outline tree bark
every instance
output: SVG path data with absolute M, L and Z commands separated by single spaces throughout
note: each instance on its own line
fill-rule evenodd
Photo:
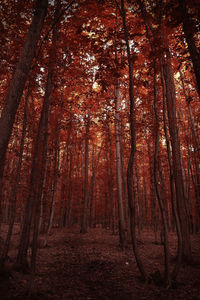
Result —
M 153 156 L 151 153 L 152 152 L 151 150 L 150 143 L 148 143 L 147 147 L 148 147 L 149 165 L 150 184 L 150 197 L 151 215 L 151 220 L 153 227 L 154 235 L 156 245 L 158 242 L 158 231 L 159 219 L 157 207 L 156 195 L 154 179 L 153 168 L 154 161 Z
M 84 183 L 84 187 L 83 206 L 82 219 L 81 224 L 81 228 L 80 232 L 83 233 L 87 233 L 88 219 L 88 206 L 89 194 L 88 179 L 88 175 L 89 157 L 89 139 L 90 121 L 90 110 L 88 110 L 86 127 L 85 146 L 85 166 Z
M 120 144 L 120 117 L 119 110 L 121 102 L 121 97 L 120 90 L 119 81 L 120 80 L 116 79 L 116 83 L 114 88 L 115 102 L 115 136 L 116 156 L 116 164 L 117 184 L 118 207 L 119 221 L 119 228 L 120 244 L 123 250 L 125 248 L 127 240 L 126 232 L 126 228 L 124 212 L 123 197 L 123 192 L 122 187 L 123 189 L 122 174 L 122 162 Z
M 57 36 L 57 29 L 55 26 L 54 28 L 52 40 L 52 46 L 50 50 L 47 80 L 42 110 L 39 123 L 37 137 L 35 143 L 32 165 L 30 179 L 30 186 L 29 193 L 26 204 L 24 221 L 21 235 L 19 249 L 17 257 L 17 264 L 23 267 L 28 268 L 27 252 L 29 244 L 31 226 L 34 209 L 34 205 L 36 200 L 36 217 L 35 221 L 33 251 L 32 266 L 32 270 L 34 274 L 34 261 L 36 256 L 37 250 L 37 240 L 39 224 L 39 209 L 40 205 L 42 188 L 43 184 L 46 165 L 47 146 L 48 130 L 48 126 L 49 116 L 51 104 L 51 95 L 54 87 L 53 82 L 54 68 L 55 60 L 55 51 Z
M 136 235 L 135 209 L 135 204 L 133 201 L 133 167 L 134 159 L 136 148 L 135 123 L 134 118 L 134 107 L 135 107 L 134 103 L 133 80 L 133 67 L 131 57 L 129 42 L 127 29 L 126 22 L 126 14 L 124 6 L 124 0 L 121 0 L 121 6 L 120 10 L 122 17 L 124 33 L 124 39 L 125 37 L 127 55 L 128 59 L 129 75 L 129 91 L 130 111 L 129 115 L 130 129 L 131 143 L 131 147 L 128 165 L 127 172 L 127 185 L 128 199 L 130 215 L 130 228 L 132 241 L 132 245 L 137 265 L 142 277 L 142 280 L 147 281 L 147 275 L 144 268 L 141 258 L 140 258 L 137 246 Z
M 139 182 L 139 178 L 137 162 L 136 160 L 135 167 L 135 172 L 136 182 L 136 186 L 135 199 L 137 199 L 137 205 L 136 203 L 137 211 L 137 219 L 138 231 L 138 235 L 141 242 L 142 240 L 142 233 L 141 235 L 142 229 L 142 209 L 141 196 L 141 192 Z
M 22 51 L 20 56 L 14 73 L 11 82 L 5 102 L 1 115 L 0 122 L 1 133 L 0 140 L 0 212 L 1 210 L 2 186 L 2 182 L 7 149 L 9 141 L 11 135 L 16 113 L 20 102 L 28 74 L 29 73 L 34 56 L 37 45 L 43 25 L 47 10 L 48 4 L 48 0 L 37 0 L 36 5 L 34 16 L 28 32 L 26 38 Z
M 172 209 L 176 227 L 178 241 L 177 258 L 176 263 L 174 269 L 172 273 L 172 280 L 176 280 L 176 278 L 180 269 L 181 265 L 182 256 L 183 252 L 182 237 L 180 224 L 180 220 L 178 215 L 176 207 L 175 194 L 174 181 L 173 174 L 172 155 L 170 147 L 170 141 L 167 128 L 166 119 L 166 103 L 165 105 L 166 97 L 166 93 L 163 75 L 162 69 L 162 65 L 161 68 L 161 75 L 163 103 L 163 120 L 165 136 L 167 149 L 167 154 L 169 169 L 170 175 L 169 173 L 170 179 L 170 183 L 171 201 Z
M 98 153 L 96 163 L 94 160 L 94 144 L 93 147 L 93 161 L 92 174 L 91 178 L 89 196 L 90 194 L 90 207 L 91 211 L 90 216 L 90 223 L 91 227 L 95 228 L 95 214 L 96 208 L 94 196 L 94 191 L 96 178 L 96 174 L 100 158 L 102 147 L 102 143 L 101 145 Z
M 174 81 L 174 76 L 170 59 L 170 52 L 166 51 L 163 57 L 162 61 L 163 75 L 165 83 L 166 95 L 167 105 L 167 109 L 169 124 L 169 129 L 171 140 L 172 149 L 173 167 L 173 172 L 175 184 L 177 205 L 178 209 L 178 212 L 180 220 L 181 228 L 183 243 L 183 254 L 187 259 L 191 260 L 191 246 L 189 228 L 189 221 L 187 216 L 186 203 L 185 195 L 184 190 L 184 183 L 183 179 L 181 159 L 180 142 L 178 131 L 178 125 L 176 113 L 176 97 Z M 168 44 L 166 32 L 164 36 L 163 42 L 165 42 L 165 48 Z
M 183 29 L 187 43 L 190 54 L 190 56 L 193 66 L 196 79 L 197 90 L 200 97 L 200 53 L 195 43 L 194 32 L 193 28 L 195 26 L 191 16 L 190 15 L 187 8 L 186 1 L 184 0 L 179 0 L 180 11 L 182 12 L 182 17 Z
M 163 187 L 163 183 L 160 175 L 160 178 L 158 178 L 158 174 L 161 173 L 160 166 L 159 144 L 159 126 L 158 105 L 157 93 L 156 74 L 156 61 L 154 57 L 153 64 L 154 73 L 153 75 L 154 81 L 153 79 L 154 85 L 154 97 L 153 101 L 154 115 L 154 122 L 155 126 L 154 131 L 154 168 L 153 172 L 154 176 L 154 181 L 156 193 L 159 205 L 161 216 L 162 223 L 162 227 L 164 238 L 164 246 L 165 268 L 165 273 L 164 280 L 166 287 L 171 286 L 171 281 L 169 269 L 169 246 L 168 235 L 167 220 L 164 205 L 164 200 L 161 193 L 159 185 L 159 180 L 160 182 L 160 186 Z
M 107 168 L 108 174 L 108 187 L 110 203 L 110 220 L 109 224 L 113 235 L 115 234 L 115 203 L 113 189 L 114 184 L 113 179 L 113 157 L 112 142 L 110 128 L 108 122 L 107 127 L 108 145 L 108 147 L 109 151 L 107 152 L 108 170 Z
M 22 163 L 23 154 L 26 131 L 27 121 L 28 106 L 28 102 L 30 94 L 30 81 L 29 83 L 26 98 L 25 100 L 24 115 L 23 123 L 22 132 L 20 144 L 19 157 L 18 161 L 17 166 L 15 181 L 12 193 L 11 194 L 11 213 L 10 218 L 9 227 L 6 239 L 2 253 L 1 258 L 1 264 L 4 265 L 6 258 L 8 254 L 10 242 L 12 236 L 13 226 L 15 221 L 16 211 L 17 193 L 19 185 L 20 178 L 20 174 Z
M 56 199 L 57 194 L 57 190 L 59 175 L 59 159 L 60 153 L 59 144 L 60 134 L 58 134 L 58 141 L 55 143 L 57 144 L 56 146 L 54 158 L 54 179 L 52 192 L 52 198 L 51 202 L 49 218 L 47 230 L 45 236 L 44 243 L 44 247 L 46 247 L 47 246 L 48 238 L 52 228 L 54 215 Z

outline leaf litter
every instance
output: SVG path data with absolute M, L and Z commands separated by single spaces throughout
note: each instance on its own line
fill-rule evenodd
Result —
M 119 239 L 117 235 L 111 235 L 110 231 L 102 228 L 89 229 L 87 234 L 79 234 L 79 228 L 75 228 L 61 229 L 55 228 L 49 238 L 48 247 L 39 249 L 37 263 L 37 269 L 34 281 L 34 287 L 31 294 L 27 294 L 27 288 L 29 284 L 30 275 L 21 273 L 11 268 L 7 278 L 1 278 L 0 289 L 0 300 L 10 300 L 17 299 L 21 300 L 32 299 L 44 300 L 69 299 L 80 300 L 111 299 L 132 300 L 149 299 L 156 300 L 158 299 L 165 300 L 177 299 L 200 300 L 200 266 L 197 264 L 190 265 L 184 264 L 178 277 L 178 282 L 175 288 L 167 289 L 161 286 L 157 286 L 153 283 L 144 283 L 140 281 L 139 274 L 133 254 L 131 244 L 123 251 L 119 248 Z M 163 273 L 163 263 L 164 259 L 162 245 L 157 245 L 153 242 L 154 238 L 152 231 L 143 231 L 143 242 L 138 245 L 141 257 L 149 274 L 159 272 Z M 198 262 L 200 250 L 200 238 L 192 235 L 193 255 Z M 176 239 L 174 234 L 170 234 L 170 249 L 171 257 L 175 256 L 176 252 Z M 13 261 L 16 254 L 16 246 L 15 250 L 11 249 L 10 254 Z M 171 259 L 171 265 L 173 265 L 173 259 Z M 13 239 L 17 239 L 16 234 Z

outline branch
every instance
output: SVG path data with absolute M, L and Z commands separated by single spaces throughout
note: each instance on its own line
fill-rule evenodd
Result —
M 117 0 L 115 0 L 115 2 L 119 11 L 121 15 L 123 14 L 122 10 Z
M 149 35 L 148 31 L 148 27 L 153 35 L 153 28 L 148 20 L 147 15 L 148 17 L 148 12 L 147 12 L 145 7 L 144 6 L 143 2 L 141 0 L 137 0 L 138 3 L 141 11 L 141 15 L 142 14 L 146 29 L 148 35 Z
M 71 7 L 75 0 L 72 0 L 69 4 L 60 14 L 56 19 L 57 20 L 54 20 L 51 26 L 47 32 L 42 40 L 40 45 L 39 48 L 38 52 L 35 58 L 36 62 L 37 61 L 41 51 L 42 47 L 44 43 L 47 39 L 50 33 L 58 22 L 65 12 Z

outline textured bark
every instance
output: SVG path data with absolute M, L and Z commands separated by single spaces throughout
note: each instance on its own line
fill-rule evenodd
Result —
M 168 234 L 167 221 L 166 214 L 164 206 L 164 201 L 163 196 L 161 192 L 161 188 L 162 186 L 162 189 L 164 184 L 162 180 L 162 176 L 160 168 L 159 142 L 159 126 L 158 105 L 157 91 L 156 76 L 156 62 L 154 58 L 153 62 L 154 74 L 154 97 L 153 101 L 154 115 L 154 148 L 154 167 L 153 171 L 155 188 L 158 201 L 160 210 L 162 223 L 162 227 L 164 239 L 164 246 L 165 268 L 165 272 L 164 279 L 166 287 L 171 285 L 171 280 L 169 270 L 169 247 Z M 159 177 L 157 175 L 161 174 Z
M 164 201 L 161 196 L 163 196 L 159 190 L 157 179 L 157 161 L 159 141 L 158 136 L 158 131 L 159 121 L 157 107 L 157 99 L 156 76 L 156 62 L 154 57 L 154 105 L 155 127 L 156 131 L 155 136 L 155 141 L 154 147 L 155 145 L 154 158 L 154 183 L 157 196 L 159 203 L 161 213 L 162 221 L 164 232 L 164 240 L 165 262 L 165 281 L 166 285 L 171 284 L 171 280 L 169 272 L 169 253 L 168 238 L 168 234 L 167 221 L 164 209 Z M 172 207 L 175 219 L 178 238 L 178 252 L 177 259 L 174 270 L 172 275 L 172 279 L 175 279 L 178 273 L 180 266 L 182 255 L 182 237 L 180 229 L 180 223 L 178 215 L 175 207 L 174 190 L 173 175 L 171 155 L 169 143 L 168 134 L 166 126 L 165 111 L 166 85 L 165 87 L 164 83 L 164 79 L 162 65 L 161 68 L 161 78 L 163 90 L 163 110 L 164 128 L 167 146 L 168 159 L 170 170 L 170 177 L 171 199 Z M 147 35 L 150 45 L 153 54 L 155 52 L 154 43 L 152 43 L 151 38 L 150 31 L 154 37 L 155 33 L 147 17 L 146 10 L 141 0 L 138 1 L 142 14 L 145 24 Z M 160 181 L 162 182 L 162 174 L 159 164 L 158 169 L 160 176 Z M 162 183 L 162 190 L 164 190 L 163 185 Z
M 90 121 L 90 111 L 88 110 L 87 118 L 86 122 L 86 127 L 85 146 L 85 164 L 84 183 L 84 187 L 83 204 L 83 208 L 81 224 L 81 228 L 80 232 L 83 233 L 87 233 L 88 219 L 88 206 L 89 196 L 88 177 L 89 158 L 89 139 Z
M 189 221 L 187 216 L 186 203 L 185 195 L 184 190 L 184 185 L 182 169 L 181 158 L 180 145 L 180 141 L 178 131 L 178 125 L 176 113 L 176 97 L 173 72 L 171 63 L 170 58 L 170 54 L 168 50 L 163 58 L 162 64 L 164 81 L 165 81 L 166 96 L 167 104 L 167 109 L 169 124 L 169 129 L 171 140 L 172 149 L 173 167 L 173 172 L 175 184 L 177 205 L 180 220 L 181 228 L 183 243 L 183 254 L 187 259 L 191 259 L 191 246 L 189 228 Z M 168 44 L 166 35 L 165 37 L 165 45 Z
M 73 158 L 73 154 L 71 149 L 70 153 L 69 166 L 69 179 L 68 194 L 67 196 L 68 198 L 67 216 L 67 222 L 68 226 L 71 226 L 71 214 L 72 208 L 73 202 L 72 204 L 73 199 L 72 182 L 73 162 L 74 164 Z
M 175 280 L 177 276 L 181 266 L 182 254 L 183 254 L 182 237 L 181 232 L 180 221 L 179 217 L 177 213 L 175 197 L 175 191 L 173 175 L 172 154 L 170 148 L 170 140 L 167 128 L 166 119 L 166 103 L 165 105 L 166 97 L 166 92 L 164 82 L 163 74 L 162 69 L 162 65 L 161 67 L 161 80 L 162 84 L 163 102 L 163 119 L 165 136 L 167 149 L 167 154 L 169 167 L 170 175 L 170 183 L 171 201 L 172 209 L 175 221 L 177 234 L 178 241 L 177 258 L 175 266 L 172 273 L 172 279 Z
M 194 168 L 194 173 L 191 169 L 192 181 L 194 186 L 196 201 L 196 218 L 197 227 L 200 220 L 200 168 L 199 166 L 200 162 L 200 158 L 199 143 L 199 139 L 197 130 L 198 126 L 196 126 L 191 105 L 190 102 L 193 100 L 190 95 L 187 95 L 185 87 L 184 78 L 182 73 L 180 69 L 179 68 L 179 73 L 182 85 L 183 92 L 185 99 L 187 103 L 189 116 L 188 116 L 191 129 L 193 145 L 194 149 L 193 158 L 194 164 L 193 162 Z M 189 168 L 187 169 L 190 169 L 191 165 L 189 141 L 187 141 L 188 150 Z M 188 196 L 190 196 L 189 189 L 188 190 Z M 186 132 L 186 128 L 184 128 L 185 133 Z M 188 185 L 190 181 L 188 179 Z
M 6 258 L 8 254 L 13 228 L 14 222 L 15 222 L 16 208 L 17 194 L 19 186 L 20 178 L 20 174 L 22 162 L 24 146 L 26 130 L 27 123 L 28 103 L 29 98 L 30 94 L 30 81 L 29 84 L 28 89 L 25 101 L 24 114 L 22 132 L 20 144 L 19 157 L 17 164 L 16 174 L 14 187 L 11 196 L 11 212 L 9 226 L 8 232 L 6 238 L 1 257 L 1 264 L 3 265 L 5 262 Z
M 137 217 L 138 233 L 139 238 L 142 242 L 142 234 L 141 236 L 142 228 L 142 218 L 143 220 L 142 213 L 142 203 L 140 186 L 139 181 L 139 176 L 138 171 L 137 160 L 135 166 L 136 183 L 136 188 L 135 199 L 137 199 L 137 205 L 136 203 L 137 211 Z
M 63 161 L 61 165 L 61 169 L 66 169 L 66 173 L 63 174 L 62 183 L 63 181 L 62 188 L 63 200 L 62 211 L 63 209 L 62 216 L 62 226 L 70 225 L 71 223 L 71 210 L 72 202 L 71 204 L 72 197 L 70 200 L 67 196 L 66 190 L 68 185 L 68 183 L 70 180 L 70 172 L 72 172 L 72 162 L 74 158 L 73 157 L 72 149 L 70 149 L 69 143 L 71 135 L 71 131 L 72 121 L 70 118 L 67 135 L 66 142 L 66 146 L 65 153 L 67 154 L 64 154 Z M 72 195 L 72 190 L 70 193 L 71 197 Z M 71 188 L 72 187 L 68 187 L 70 191 Z M 70 154 L 70 158 L 69 160 L 69 156 Z M 76 151 L 73 152 L 76 153 Z M 77 161 L 79 161 L 78 158 Z M 79 151 L 78 154 L 79 156 Z
M 120 133 L 121 135 L 120 128 L 120 117 L 119 110 L 121 103 L 121 99 L 120 88 L 118 79 L 115 81 L 117 81 L 114 88 L 115 100 L 115 136 L 116 156 L 116 164 L 117 184 L 118 207 L 119 221 L 119 228 L 120 244 L 123 249 L 126 245 L 126 238 L 127 240 L 126 233 L 126 228 L 124 212 L 123 198 L 123 194 L 122 167 L 122 162 L 120 144 Z
M 38 0 L 36 3 L 36 7 L 33 19 L 24 44 L 21 54 L 11 81 L 7 96 L 6 97 L 4 106 L 1 114 L 0 123 L 1 134 L 0 139 L 0 207 L 1 205 L 2 179 L 7 148 L 9 141 L 11 135 L 16 113 L 20 102 L 28 74 L 30 70 L 39 38 L 46 14 L 48 4 L 48 0 Z
M 47 80 L 42 110 L 39 123 L 37 137 L 35 143 L 31 172 L 30 179 L 30 186 L 29 193 L 26 204 L 25 213 L 21 236 L 20 241 L 19 249 L 17 257 L 17 264 L 23 266 L 28 267 L 27 256 L 27 252 L 29 245 L 30 233 L 32 220 L 34 209 L 34 205 L 36 202 L 36 212 L 34 224 L 34 237 L 32 253 L 32 270 L 34 274 L 34 272 L 36 255 L 37 251 L 37 241 L 39 226 L 39 219 L 40 205 L 42 193 L 42 188 L 44 180 L 45 171 L 46 165 L 47 149 L 48 137 L 48 126 L 49 116 L 51 105 L 51 96 L 54 86 L 53 81 L 55 57 L 55 51 L 57 35 L 57 30 L 55 26 L 52 41 L 52 46 L 50 50 Z
M 109 124 L 108 125 L 107 129 L 108 139 L 108 147 L 109 151 L 107 153 L 108 157 L 107 159 L 109 163 L 108 164 L 108 187 L 110 203 L 110 224 L 109 222 L 112 232 L 112 234 L 115 234 L 115 205 L 113 189 L 114 184 L 113 179 L 113 158 L 112 143 L 111 134 Z
M 195 43 L 194 32 L 193 28 L 195 27 L 193 20 L 188 11 L 188 9 L 186 3 L 188 3 L 184 0 L 179 0 L 180 11 L 182 12 L 182 17 L 183 29 L 187 43 L 190 54 L 190 56 L 193 66 L 196 79 L 197 89 L 200 97 L 200 53 Z
M 90 210 L 90 227 L 95 228 L 95 224 L 94 219 L 95 221 L 95 215 L 96 207 L 94 199 L 94 193 L 95 177 L 96 176 L 95 171 L 96 173 L 95 166 L 95 150 L 95 146 L 93 143 L 92 156 L 92 174 L 90 184 L 89 198 L 90 204 L 89 202 Z
M 147 184 L 145 178 L 145 167 L 144 165 L 145 159 L 143 159 L 143 195 L 144 211 L 144 218 L 143 223 L 146 228 L 150 227 L 149 226 L 149 216 L 148 211 L 149 209 L 148 204 L 147 189 Z
M 34 228 L 32 244 L 31 267 L 32 276 L 31 277 L 30 284 L 30 288 L 33 282 L 33 278 L 35 273 L 38 244 L 39 229 L 41 204 L 43 188 L 45 177 L 47 161 L 48 143 L 48 129 L 51 107 L 52 94 L 54 87 L 54 80 L 55 72 L 54 68 L 56 60 L 56 45 L 58 38 L 58 22 L 53 29 L 52 41 L 52 45 L 50 49 L 49 61 L 48 72 L 48 79 L 45 94 L 45 104 L 46 108 L 44 112 L 44 117 L 42 127 L 42 132 L 40 148 L 40 153 L 38 153 L 38 157 L 42 156 L 41 157 L 41 165 L 40 178 L 38 186 L 38 193 L 36 201 L 36 208 L 34 222 Z M 60 128 L 59 130 L 58 120 L 57 123 L 57 128 L 58 133 L 56 143 L 55 155 L 54 160 L 54 179 L 53 194 L 52 198 L 50 219 L 48 224 L 47 233 L 45 238 L 44 247 L 47 243 L 47 237 L 51 229 L 53 217 L 54 208 L 56 197 L 57 186 L 58 180 L 59 156 Z M 61 0 L 57 0 L 56 7 L 54 14 L 54 20 L 57 20 L 60 9 L 60 4 Z M 59 118 L 56 119 L 59 120 Z
M 147 146 L 148 148 L 149 164 L 150 185 L 150 197 L 151 215 L 151 220 L 153 227 L 155 239 L 155 243 L 158 243 L 158 230 L 159 216 L 157 210 L 157 206 L 156 195 L 154 179 L 153 170 L 153 157 L 151 153 L 152 152 L 151 149 L 149 142 Z
M 122 179 L 123 192 L 124 208 L 124 214 L 126 226 L 127 226 L 128 222 L 128 216 L 129 218 L 128 209 L 127 192 L 127 188 L 126 181 L 127 183 L 126 174 L 126 170 L 124 168 L 124 159 L 123 142 L 124 130 L 123 119 L 121 119 L 120 122 L 120 133 L 121 131 L 120 138 L 120 147 L 121 157 Z
M 30 232 L 33 213 L 33 210 L 36 194 L 38 190 L 37 184 L 38 182 L 38 174 L 40 174 L 39 167 L 41 167 L 40 163 L 39 163 L 41 151 L 41 144 L 43 143 L 44 131 L 44 122 L 49 109 L 49 102 L 48 104 L 49 98 L 49 89 L 48 92 L 46 92 L 42 110 L 39 124 L 37 138 L 36 138 L 34 151 L 31 171 L 30 180 L 30 187 L 25 209 L 25 213 L 23 225 L 21 234 L 20 241 L 19 249 L 17 257 L 17 264 L 25 267 L 28 265 L 27 260 L 27 252 L 29 244 Z M 50 77 L 49 75 L 48 78 L 48 82 L 47 87 L 50 83 L 51 86 Z
M 54 215 L 55 207 L 56 202 L 57 190 L 59 175 L 59 163 L 60 151 L 59 146 L 60 134 L 58 134 L 58 142 L 57 140 L 56 145 L 57 143 L 54 155 L 54 180 L 52 190 L 52 197 L 50 209 L 49 219 L 47 229 L 45 236 L 44 242 L 44 246 L 48 246 L 47 245 L 48 238 L 52 228 Z
M 37 252 L 38 244 L 38 240 L 40 225 L 41 214 L 42 204 L 42 200 L 44 184 L 45 183 L 47 158 L 48 138 L 48 123 L 49 119 L 50 105 L 47 113 L 45 117 L 44 126 L 44 138 L 43 136 L 44 147 L 42 153 L 41 165 L 40 176 L 38 191 L 36 202 L 36 206 L 34 222 L 34 227 L 32 243 L 31 267 L 31 270 L 33 274 L 35 273 L 36 261 Z
M 92 173 L 90 185 L 90 204 L 91 213 L 90 214 L 90 223 L 91 227 L 95 228 L 95 220 L 96 208 L 94 194 L 95 182 L 96 178 L 96 174 L 100 158 L 102 148 L 102 144 L 100 147 L 97 157 L 97 161 L 95 163 L 94 158 L 94 144 L 93 146 L 93 160 L 92 165 L 93 165 L 92 169 Z
M 135 256 L 137 265 L 140 272 L 143 280 L 146 281 L 147 277 L 143 264 L 138 251 L 136 237 L 136 233 L 135 210 L 135 204 L 133 201 L 133 166 L 136 147 L 135 125 L 134 118 L 134 102 L 133 79 L 133 68 L 130 51 L 128 35 L 126 23 L 126 14 L 124 6 L 124 0 L 121 0 L 121 9 L 120 9 L 122 16 L 123 25 L 125 42 L 126 42 L 126 47 L 128 60 L 129 74 L 129 91 L 130 111 L 129 115 L 130 129 L 131 143 L 131 147 L 128 165 L 127 172 L 127 185 L 128 199 L 130 215 L 130 227 L 132 242 L 133 251 Z

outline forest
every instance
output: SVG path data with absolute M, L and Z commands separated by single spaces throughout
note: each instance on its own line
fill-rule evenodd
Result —
M 198 300 L 200 293 L 200 77 L 200 0 L 33 0 L 29 1 L 11 0 L 0 0 L 0 62 L 1 66 L 0 79 L 0 299 L 189 299 Z

